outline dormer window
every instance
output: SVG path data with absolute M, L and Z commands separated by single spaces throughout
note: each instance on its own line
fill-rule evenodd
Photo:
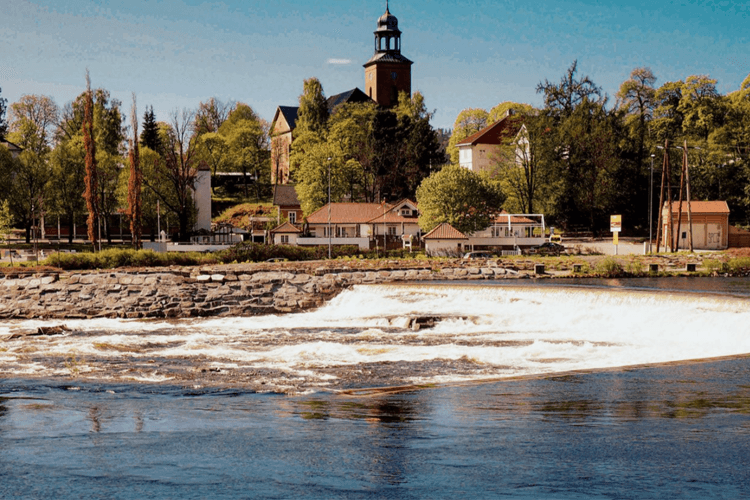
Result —
M 410 216 L 412 215 L 412 211 L 410 208 L 404 207 L 400 209 L 400 215 L 403 216 Z

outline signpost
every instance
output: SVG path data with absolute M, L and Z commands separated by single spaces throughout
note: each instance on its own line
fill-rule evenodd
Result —
M 610 230 L 613 234 L 613 243 L 615 247 L 615 255 L 619 254 L 618 253 L 618 249 L 619 239 L 618 237 L 622 227 L 622 215 L 610 215 Z

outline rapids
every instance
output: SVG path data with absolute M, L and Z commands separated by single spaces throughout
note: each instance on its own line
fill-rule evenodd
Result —
M 380 387 L 474 382 L 497 379 L 741 355 L 750 353 L 750 298 L 718 294 L 655 291 L 630 288 L 467 284 L 408 285 L 362 285 L 347 289 L 322 308 L 311 312 L 276 316 L 148 321 L 108 319 L 57 321 L 21 320 L 0 322 L 0 378 L 58 378 L 89 381 L 166 383 L 193 386 L 241 387 L 253 391 L 295 393 L 352 390 Z M 33 335 L 39 328 L 65 324 L 68 330 L 58 335 Z

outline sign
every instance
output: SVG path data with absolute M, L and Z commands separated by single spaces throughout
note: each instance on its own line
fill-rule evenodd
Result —
M 621 222 L 622 216 L 620 215 L 611 215 L 610 218 L 610 231 L 614 233 L 617 233 L 621 231 L 622 224 Z
M 619 240 L 618 238 L 619 234 L 618 232 L 614 232 L 613 235 L 613 243 L 614 245 L 618 245 L 619 244 Z

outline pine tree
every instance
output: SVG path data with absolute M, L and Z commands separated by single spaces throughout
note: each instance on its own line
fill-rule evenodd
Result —
M 140 145 L 151 149 L 158 152 L 161 147 L 161 140 L 159 134 L 158 125 L 156 121 L 152 105 L 144 114 L 143 125 L 143 130 L 140 137 Z

